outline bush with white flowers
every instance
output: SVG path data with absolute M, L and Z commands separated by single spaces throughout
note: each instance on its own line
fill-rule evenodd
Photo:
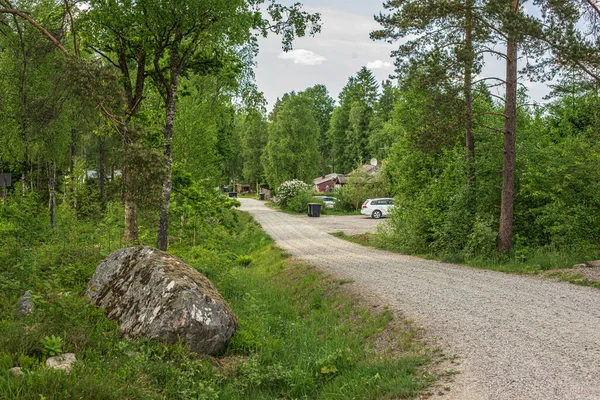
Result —
M 287 208 L 290 200 L 292 199 L 302 192 L 309 190 L 309 186 L 304 182 L 299 180 L 290 180 L 292 181 L 287 181 L 280 185 L 277 189 L 277 199 L 276 203 L 283 209 Z

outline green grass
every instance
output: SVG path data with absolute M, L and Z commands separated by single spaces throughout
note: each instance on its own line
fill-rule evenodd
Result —
M 469 258 L 462 254 L 448 254 L 444 255 L 430 254 L 410 254 L 427 259 L 433 259 L 449 263 L 465 265 L 490 270 L 508 273 L 531 274 L 543 274 L 547 276 L 554 277 L 580 285 L 600 287 L 600 282 L 590 281 L 563 271 L 548 272 L 554 270 L 567 269 L 578 263 L 591 259 L 597 259 L 599 255 L 581 251 L 566 252 L 550 249 L 525 249 L 505 257 L 483 257 Z M 340 231 L 332 234 L 339 238 L 362 245 L 400 253 L 392 244 L 386 243 L 376 234 L 369 233 L 349 236 Z
M 237 197 L 242 198 L 259 199 L 259 194 L 257 193 L 250 192 L 246 193 L 239 193 L 238 192 Z
M 36 237 L 22 236 L 17 246 L 12 239 L 2 241 L 0 308 L 0 399 L 280 399 L 284 398 L 329 399 L 413 399 L 433 382 L 434 378 L 427 370 L 432 354 L 420 341 L 418 331 L 384 309 L 376 311 L 364 307 L 343 290 L 348 282 L 331 279 L 309 266 L 297 263 L 274 244 L 249 215 L 240 212 L 230 230 L 214 230 L 199 236 L 198 245 L 192 246 L 182 239 L 169 249 L 210 278 L 237 315 L 240 326 L 226 353 L 220 358 L 196 356 L 180 345 L 165 345 L 152 341 L 123 339 L 115 323 L 106 319 L 103 312 L 89 305 L 82 295 L 96 265 L 111 251 L 119 247 L 120 215 L 113 221 L 106 217 L 102 222 L 62 218 L 60 231 L 39 233 Z M 74 352 L 79 362 L 71 374 L 49 371 L 41 365 L 48 355 L 48 338 L 60 338 L 62 352 Z M 33 292 L 36 308 L 31 315 L 21 319 L 15 314 L 14 301 L 26 288 Z M 22 367 L 26 375 L 13 377 L 7 370 L 14 366 Z M 153 239 L 143 234 L 142 241 Z
M 549 271 L 546 275 L 552 278 L 556 278 L 568 282 L 582 286 L 587 286 L 596 288 L 600 289 L 600 282 L 587 279 L 580 274 L 571 271 L 565 272 L 567 271 Z

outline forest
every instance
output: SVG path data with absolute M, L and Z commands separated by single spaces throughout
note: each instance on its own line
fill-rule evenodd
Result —
M 298 93 L 284 93 L 267 116 L 265 100 L 252 78 L 259 35 L 281 34 L 283 49 L 291 49 L 293 37 L 319 33 L 319 15 L 272 3 L 263 17 L 254 1 L 235 11 L 238 1 L 220 3 L 212 22 L 205 25 L 208 3 L 198 2 L 198 16 L 187 12 L 188 3 L 169 10 L 162 5 L 94 2 L 82 8 L 79 4 L 46 2 L 2 3 L 1 114 L 2 124 L 1 171 L 12 174 L 13 185 L 3 189 L 5 205 L 12 194 L 35 195 L 39 204 L 48 204 L 49 225 L 54 226 L 57 206 L 68 205 L 81 215 L 100 215 L 117 198 L 124 206 L 124 241 L 135 242 L 139 239 L 138 212 L 153 214 L 158 248 L 167 249 L 170 218 L 188 226 L 203 222 L 195 213 L 214 201 L 208 188 L 240 182 L 276 190 L 285 180 L 298 179 L 310 183 L 315 177 L 330 173 L 348 173 L 374 157 L 384 164 L 385 186 L 382 191 L 397 198 L 398 206 L 386 238 L 404 252 L 485 257 L 539 249 L 580 254 L 598 251 L 600 244 L 597 186 L 598 80 L 598 6 L 592 1 L 532 2 L 529 13 L 521 2 L 439 2 L 388 1 L 376 19 L 382 28 L 371 33 L 372 39 L 397 42 L 395 75 L 380 85 L 365 66 L 350 78 L 336 100 L 321 83 Z M 543 103 L 531 101 L 524 82 L 545 82 L 553 89 Z M 481 76 L 482 67 L 491 62 L 506 64 L 505 76 Z M 174 15 L 170 21 L 158 17 L 167 13 Z M 202 196 L 204 207 L 193 206 Z
M 219 390 L 226 398 L 315 397 L 335 384 L 321 375 L 346 366 L 356 385 L 346 397 L 364 396 L 366 369 L 345 350 L 326 359 L 293 360 L 319 366 L 316 376 L 302 375 L 294 364 L 268 362 L 279 356 L 280 343 L 268 335 L 294 319 L 265 317 L 265 325 L 250 321 L 255 310 L 310 287 L 301 284 L 285 294 L 264 292 L 282 256 L 252 221 L 233 209 L 240 204 L 221 189 L 245 182 L 254 191 L 269 187 L 275 196 L 284 183 L 297 179 L 311 186 L 314 178 L 331 173 L 349 174 L 349 184 L 335 193 L 349 212 L 371 197 L 395 197 L 394 212 L 376 236 L 383 248 L 460 263 L 521 263 L 532 271 L 570 267 L 574 263 L 600 257 L 600 7 L 595 0 L 480 1 L 476 0 L 386 0 L 371 40 L 396 43 L 394 75 L 380 83 L 366 66 L 351 76 L 335 100 L 323 83 L 281 95 L 270 112 L 254 77 L 259 38 L 278 34 L 284 51 L 292 49 L 294 38 L 320 34 L 320 15 L 306 12 L 299 3 L 253 0 L 130 1 L 126 0 L 0 0 L 0 307 L 0 366 L 34 365 L 54 347 L 88 351 L 87 377 L 111 367 L 99 359 L 114 356 L 115 375 L 80 381 L 72 388 L 68 377 L 51 386 L 42 375 L 17 384 L 0 376 L 0 392 L 18 398 L 81 396 L 88 386 L 97 389 L 99 398 L 150 398 L 160 392 L 167 398 L 214 398 Z M 235 384 L 215 375 L 208 364 L 188 359 L 176 348 L 122 342 L 101 315 L 82 305 L 82 292 L 96 264 L 114 249 L 145 243 L 193 261 L 238 304 L 249 327 L 235 339 L 234 350 L 255 357 L 256 364 L 244 364 Z M 36 335 L 24 335 L 23 326 L 7 311 L 22 293 L 33 288 L 48 316 L 61 316 L 64 321 L 43 320 Z M 411 397 L 426 385 L 416 371 L 425 361 L 412 355 L 402 361 L 411 378 L 391 386 L 387 394 Z M 382 165 L 377 179 L 360 190 L 366 179 L 355 171 L 375 157 Z M 246 282 L 237 268 L 254 258 L 267 266 Z M 533 82 L 548 84 L 552 92 L 542 101 L 533 101 L 526 87 Z M 302 312 L 324 310 L 320 291 L 308 295 Z M 366 337 L 370 326 L 384 326 L 386 315 L 364 320 L 358 333 Z M 490 62 L 503 65 L 502 76 L 486 76 L 481 73 Z M 390 377 L 397 364 L 383 363 L 375 373 Z M 102 392 L 102 378 L 119 382 L 115 392 Z M 162 362 L 167 358 L 192 367 L 184 373 Z M 359 352 L 360 344 L 340 340 L 337 346 Z M 161 384 L 173 375 L 187 381 L 165 387 Z M 75 337 L 54 338 L 78 325 Z M 123 354 L 132 352 L 140 359 L 131 365 Z M 132 374 L 148 378 L 132 385 Z M 211 377 L 199 388 L 197 376 Z M 261 281 L 261 290 L 244 286 Z M 68 318 L 64 308 L 79 309 Z
M 379 83 L 365 66 L 351 77 L 335 101 L 323 84 L 283 95 L 267 116 L 265 101 L 252 78 L 258 35 L 281 34 L 284 49 L 291 49 L 293 37 L 319 32 L 319 15 L 272 3 L 264 16 L 253 2 L 238 10 L 236 0 L 216 7 L 215 23 L 203 23 L 212 10 L 206 2 L 198 2 L 198 16 L 187 13 L 187 3 L 169 10 L 160 5 L 92 2 L 86 7 L 68 3 L 2 3 L 2 147 L 0 155 L 1 172 L 12 172 L 14 184 L 6 193 L 37 194 L 40 202 L 49 204 L 49 224 L 54 227 L 57 204 L 68 204 L 81 214 L 96 215 L 106 210 L 110 199 L 119 197 L 124 206 L 124 241 L 138 241 L 137 213 L 154 209 L 158 248 L 167 249 L 169 219 L 173 217 L 195 225 L 199 219 L 188 210 L 191 186 L 196 196 L 223 183 L 241 182 L 275 189 L 290 178 L 310 182 L 322 173 L 348 173 L 374 157 L 385 164 L 386 191 L 399 201 L 390 238 L 405 252 L 487 255 L 534 248 L 570 251 L 598 251 L 600 244 L 597 204 L 598 52 L 598 7 L 591 1 L 534 2 L 530 13 L 519 1 L 489 4 L 477 1 L 430 3 L 395 1 L 384 2 L 384 12 L 376 17 L 382 28 L 371 33 L 372 40 L 402 41 L 394 55 L 397 67 L 394 79 Z M 543 104 L 532 102 L 523 82 L 544 81 L 554 89 Z M 490 56 L 507 65 L 504 76 L 478 76 Z M 174 15 L 170 22 L 160 17 L 167 13 Z

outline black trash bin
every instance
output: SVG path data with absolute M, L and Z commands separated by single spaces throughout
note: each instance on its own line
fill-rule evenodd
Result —
M 308 203 L 308 216 L 311 217 L 320 217 L 321 205 L 320 203 Z
M 261 200 L 265 200 L 265 195 L 264 193 L 260 193 L 259 195 L 259 199 Z
M 237 192 L 229 192 L 229 198 L 237 198 Z

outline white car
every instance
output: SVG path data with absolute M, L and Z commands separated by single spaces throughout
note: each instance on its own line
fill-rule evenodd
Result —
M 323 201 L 324 205 L 326 209 L 333 209 L 335 204 L 338 200 L 336 198 L 328 196 L 314 196 L 314 198 Z
M 377 198 L 373 199 L 367 199 L 362 205 L 360 214 L 370 216 L 375 219 L 388 216 L 392 210 L 394 206 L 394 198 Z

